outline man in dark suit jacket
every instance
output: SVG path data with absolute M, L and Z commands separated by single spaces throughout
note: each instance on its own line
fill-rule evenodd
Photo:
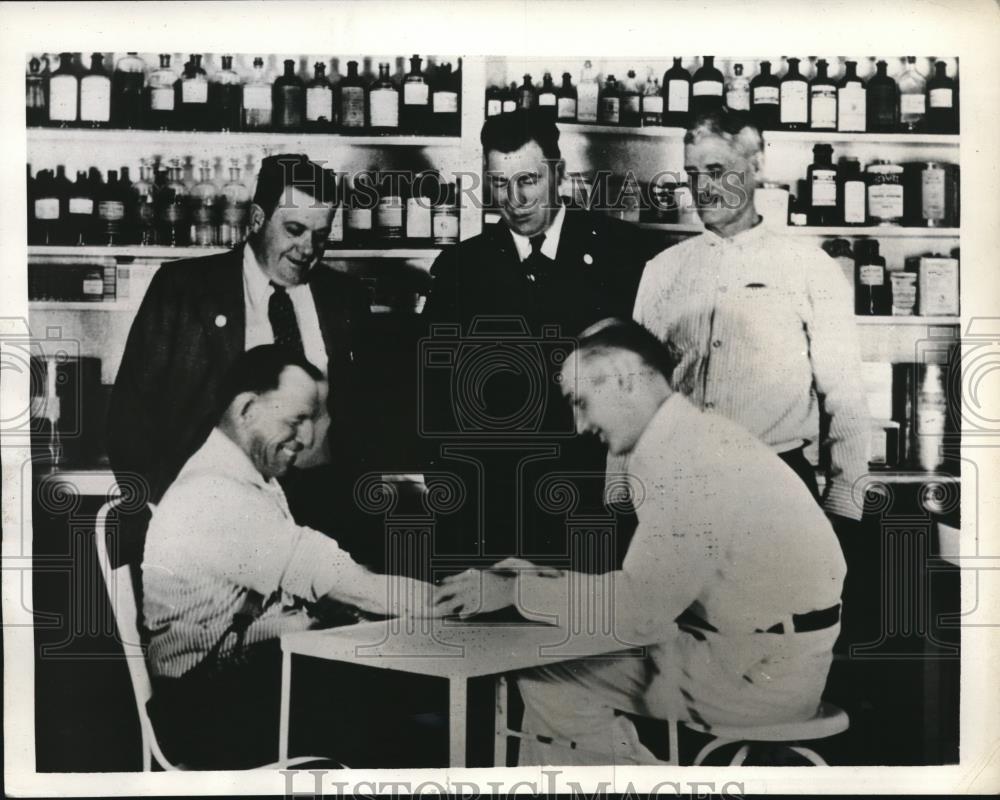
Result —
M 250 211 L 247 244 L 226 253 L 165 264 L 157 272 L 134 320 L 111 398 L 108 445 L 112 466 L 120 480 L 134 484 L 137 478 L 145 482 L 149 500 L 156 503 L 187 460 L 204 442 L 218 414 L 217 395 L 227 369 L 243 351 L 258 344 L 277 342 L 299 350 L 324 373 L 328 381 L 329 445 L 333 460 L 350 462 L 358 452 L 357 375 L 354 353 L 357 328 L 364 325 L 370 309 L 362 286 L 352 278 L 318 266 L 336 207 L 335 175 L 297 154 L 264 158 Z M 290 501 L 300 523 L 320 525 L 322 508 L 312 500 L 316 490 L 330 484 L 330 469 L 301 470 L 289 484 Z
M 596 212 L 568 207 L 557 192 L 565 167 L 559 150 L 557 125 L 534 111 L 522 110 L 488 119 L 481 133 L 486 169 L 486 190 L 496 193 L 502 221 L 440 256 L 432 267 L 433 284 L 424 310 L 429 326 L 422 353 L 422 429 L 435 468 L 461 473 L 466 485 L 466 512 L 439 526 L 439 553 L 457 556 L 457 562 L 478 563 L 513 555 L 563 561 L 570 550 L 566 513 L 603 513 L 605 450 L 601 444 L 575 435 L 572 413 L 561 400 L 557 377 L 562 359 L 573 350 L 572 337 L 603 317 L 630 313 L 644 264 L 660 247 L 638 228 Z M 563 507 L 564 489 L 575 496 L 572 510 Z

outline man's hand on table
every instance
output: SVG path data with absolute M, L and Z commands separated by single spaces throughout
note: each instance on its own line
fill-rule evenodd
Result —
M 484 571 L 471 569 L 459 574 L 445 578 L 435 591 L 434 607 L 444 615 L 457 615 L 462 619 L 478 614 L 486 614 L 515 604 L 516 576 L 513 572 L 498 572 L 493 569 Z

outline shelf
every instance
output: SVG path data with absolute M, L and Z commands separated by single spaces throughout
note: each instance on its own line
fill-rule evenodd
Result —
M 947 473 L 933 473 L 917 471 L 908 471 L 888 470 L 884 472 L 873 469 L 862 478 L 866 484 L 915 484 L 930 483 L 961 484 L 961 477 Z
M 200 247 L 135 246 L 51 246 L 32 245 L 27 248 L 29 257 L 78 258 L 82 260 L 95 258 L 144 259 L 158 262 L 168 260 L 199 257 L 226 252 L 226 248 Z M 375 248 L 358 248 L 328 247 L 324 253 L 324 259 L 347 258 L 365 259 L 370 258 L 435 259 L 442 248 L 426 247 Z
M 28 142 L 34 144 L 79 144 L 83 141 L 96 145 L 101 142 L 119 143 L 126 139 L 130 145 L 188 145 L 203 146 L 210 142 L 242 148 L 287 146 L 292 149 L 306 149 L 309 144 L 334 141 L 340 144 L 373 147 L 459 147 L 462 141 L 461 137 L 417 135 L 380 136 L 348 135 L 331 133 L 179 131 L 127 130 L 115 129 L 51 128 L 28 128 Z
M 900 326 L 959 326 L 961 322 L 960 316 L 921 316 L 915 315 L 913 316 L 855 316 L 855 320 L 858 325 L 879 327 Z
M 960 228 L 936 228 L 889 226 L 842 226 L 838 227 L 804 226 L 774 226 L 769 229 L 780 235 L 810 236 L 819 237 L 847 237 L 868 236 L 880 238 L 960 238 Z M 680 234 L 697 234 L 705 231 L 704 226 L 692 224 L 653 223 L 639 223 L 640 228 Z
M 28 300 L 29 311 L 134 311 L 137 306 L 118 301 L 61 301 L 39 300 Z
M 681 141 L 685 133 L 683 128 L 659 126 L 640 127 L 624 126 L 613 126 L 596 124 L 576 123 L 558 123 L 558 127 L 561 133 L 567 135 L 611 135 L 647 138 L 672 138 Z

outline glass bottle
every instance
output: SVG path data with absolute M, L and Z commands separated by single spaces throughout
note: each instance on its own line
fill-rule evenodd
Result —
M 156 245 L 156 215 L 154 203 L 154 188 L 152 180 L 152 169 L 146 159 L 140 159 L 139 178 L 132 186 L 133 200 L 132 204 L 134 233 L 132 237 L 135 242 L 144 246 Z
M 641 101 L 641 93 L 636 78 L 635 70 L 629 70 L 625 80 L 622 84 L 620 94 L 620 125 L 632 127 L 640 127 L 642 122 Z
M 939 364 L 926 364 L 916 401 L 915 418 L 917 461 L 921 469 L 931 473 L 940 468 L 944 461 L 943 448 L 948 410 L 943 375 Z
M 100 128 L 108 127 L 111 117 L 111 80 L 103 65 L 103 56 L 99 53 L 93 53 L 91 57 L 91 66 L 87 73 L 80 80 L 80 121 L 85 127 Z
M 214 247 L 218 242 L 217 227 L 218 204 L 216 187 L 211 178 L 210 162 L 206 159 L 202 159 L 199 164 L 199 179 L 191 191 L 191 243 L 196 246 L 207 247 Z
M 515 111 L 517 107 L 517 86 L 516 82 L 512 82 L 504 91 L 502 102 L 502 114 L 511 113 Z
M 554 122 L 557 118 L 557 92 L 550 72 L 545 72 L 543 76 L 543 85 L 538 89 L 537 98 L 537 105 L 546 118 Z
M 592 61 L 586 60 L 583 66 L 577 89 L 577 121 L 583 123 L 596 123 L 598 118 L 599 95 L 600 91 L 597 74 L 592 65 Z
M 315 132 L 327 132 L 333 130 L 333 87 L 326 75 L 326 66 L 324 62 L 316 62 L 314 66 L 314 76 L 307 86 L 305 92 L 305 125 L 308 130 Z
M 564 122 L 577 122 L 577 89 L 573 86 L 570 73 L 566 72 L 562 74 L 562 83 L 557 92 L 557 121 Z
M 457 200 L 458 196 L 456 183 L 446 183 L 437 175 L 439 181 L 437 195 L 431 211 L 432 233 L 432 244 L 439 247 L 457 244 L 459 240 L 459 209 Z
M 305 103 L 305 84 L 296 73 L 296 62 L 292 59 L 286 59 L 283 63 L 285 72 L 274 81 L 273 88 L 273 112 L 272 123 L 275 130 L 286 131 L 298 131 L 302 129 Z
M 75 182 L 68 184 L 69 191 L 66 206 L 66 214 L 64 222 L 64 231 L 60 235 L 68 245 L 84 245 L 94 243 L 95 196 L 94 189 L 86 171 L 77 171 Z
M 864 132 L 866 128 L 866 91 L 864 82 L 857 74 L 857 61 L 847 60 L 845 64 L 845 73 L 838 86 L 837 97 L 838 120 L 837 129 L 842 132 Z
M 238 158 L 230 158 L 229 179 L 222 189 L 222 209 L 218 241 L 219 245 L 225 247 L 235 247 L 244 241 L 251 197 L 250 191 L 243 183 L 241 179 L 241 171 Z
M 919 130 L 923 123 L 926 112 L 926 83 L 923 77 L 916 67 L 916 58 L 909 55 L 906 59 L 906 68 L 898 80 L 900 108 L 900 126 L 904 131 L 913 132 Z
M 73 64 L 73 53 L 64 52 L 59 55 L 60 60 L 58 69 L 50 75 L 49 82 L 49 94 L 48 119 L 50 124 L 61 127 L 69 127 L 75 125 L 79 118 L 79 79 Z
M 124 129 L 137 129 L 143 127 L 143 105 L 145 85 L 145 62 L 134 52 L 130 52 L 117 61 L 112 78 L 111 120 L 114 127 Z
M 126 212 L 126 195 L 117 170 L 109 170 L 107 183 L 100 187 L 97 205 L 97 226 L 98 240 L 100 244 L 110 246 L 124 244 L 124 227 Z
M 378 64 L 379 75 L 372 83 L 369 89 L 369 112 L 370 128 L 372 133 L 391 134 L 399 134 L 400 98 L 399 91 L 391 79 L 389 70 L 390 66 L 386 61 Z
M 372 178 L 374 169 L 368 172 L 348 173 L 345 180 L 344 203 L 344 235 L 345 243 L 357 247 L 371 245 L 373 238 L 373 210 L 377 202 L 377 191 Z
M 221 60 L 221 68 L 215 75 L 209 86 L 211 113 L 215 118 L 211 128 L 227 132 L 239 131 L 242 126 L 242 80 L 239 75 L 232 67 L 233 55 L 222 55 Z
M 147 101 L 145 105 L 145 120 L 148 127 L 161 130 L 168 130 L 176 127 L 176 84 L 178 80 L 177 75 L 171 67 L 171 56 L 167 54 L 160 54 L 159 59 L 160 64 L 159 68 L 150 74 L 147 84 Z
M 250 80 L 244 85 L 242 95 L 242 128 L 247 131 L 265 131 L 271 128 L 273 117 L 273 103 L 272 88 L 265 73 L 263 57 L 255 57 L 253 61 L 253 74 Z
M 536 89 L 532 82 L 531 74 L 525 74 L 523 77 L 523 83 L 518 89 L 517 102 L 518 108 L 527 109 L 534 107 L 536 104 Z
M 376 239 L 391 245 L 398 245 L 404 236 L 404 204 L 402 196 L 402 177 L 400 173 L 387 172 L 383 174 L 379 184 L 379 192 L 378 201 L 374 215 L 374 226 Z
M 714 65 L 714 56 L 702 56 L 702 66 L 693 74 L 692 85 L 691 108 L 692 116 L 716 110 L 722 107 L 724 94 L 724 79 L 722 73 Z
M 833 147 L 828 144 L 818 144 L 813 147 L 814 160 L 807 170 L 807 178 L 809 186 L 809 201 L 808 220 L 810 225 L 821 226 L 828 226 L 836 224 L 837 218 L 837 173 L 832 161 Z
M 810 128 L 814 130 L 826 130 L 833 131 L 837 129 L 837 87 L 828 75 L 828 63 L 824 58 L 816 61 L 816 73 L 809 86 L 810 106 Z
M 876 65 L 876 74 L 871 77 L 867 84 L 866 113 L 866 123 L 868 132 L 894 132 L 898 131 L 899 107 L 899 90 L 895 80 L 887 74 L 887 61 L 879 60 Z
M 865 316 L 888 315 L 890 302 L 889 287 L 885 259 L 879 253 L 879 242 L 873 239 L 860 239 L 854 245 L 855 267 L 855 314 Z
M 422 58 L 415 54 L 410 57 L 410 71 L 404 76 L 402 91 L 401 128 L 405 133 L 416 134 L 422 133 L 427 130 L 429 121 L 430 87 L 421 69 Z M 499 114 L 501 109 L 499 100 L 496 104 L 495 114 Z
M 181 77 L 178 82 L 176 103 L 178 127 L 188 130 L 205 130 L 210 128 L 208 117 L 208 104 L 209 86 L 206 72 L 201 65 L 202 54 L 191 54 L 183 69 Z
M 604 125 L 619 125 L 621 121 L 621 101 L 618 84 L 614 76 L 609 74 L 600 95 L 598 122 Z
M 935 66 L 935 73 L 927 80 L 927 103 L 926 128 L 928 132 L 942 134 L 954 134 L 959 132 L 958 93 L 956 81 L 947 75 L 947 64 L 943 61 L 936 61 Z
M 31 126 L 39 126 L 45 123 L 48 115 L 46 91 L 47 87 L 46 75 L 42 71 L 42 61 L 36 57 L 32 57 L 29 62 L 29 70 L 26 76 L 26 125 Z
M 405 238 L 416 246 L 429 245 L 432 234 L 432 227 L 431 210 L 433 201 L 436 197 L 438 185 L 433 172 L 422 172 L 414 177 L 407 192 L 405 218 Z
M 675 127 L 687 127 L 689 117 L 691 98 L 691 75 L 681 64 L 681 57 L 673 57 L 673 66 L 664 73 L 662 84 L 665 102 L 664 125 Z
M 809 86 L 808 82 L 799 70 L 800 59 L 791 57 L 787 59 L 788 67 L 780 82 L 780 123 L 782 128 L 788 130 L 796 130 L 807 128 L 809 124 Z
M 490 86 L 486 88 L 485 99 L 485 118 L 501 115 L 503 112 L 503 103 L 505 92 L 504 87 Z
M 68 182 L 65 178 L 65 167 L 60 166 L 56 168 L 62 180 L 57 179 L 50 170 L 41 170 L 36 179 L 33 211 L 37 227 L 37 234 L 35 243 L 43 245 L 60 244 L 59 237 L 65 231 L 64 214 L 67 204 L 63 193 L 68 187 Z
M 744 65 L 736 62 L 733 66 L 733 76 L 726 86 L 726 106 L 732 110 L 750 112 L 750 81 L 744 74 Z
M 866 197 L 867 193 L 866 182 L 861 170 L 860 164 L 857 158 L 847 157 L 841 159 L 838 165 L 838 223 L 845 225 L 866 225 L 867 217 Z
M 167 246 L 185 246 L 189 243 L 188 190 L 182 179 L 183 171 L 179 159 L 172 159 L 167 174 L 167 183 L 159 192 L 160 210 L 159 218 L 161 229 L 160 242 Z
M 778 78 L 771 74 L 771 62 L 765 60 L 760 63 L 760 73 L 751 80 L 751 114 L 757 126 L 761 130 L 776 129 L 780 124 L 780 82 Z
M 663 124 L 663 100 L 658 80 L 654 76 L 653 69 L 649 68 L 641 99 L 641 121 L 643 126 L 659 126 Z
M 364 130 L 366 126 L 366 93 L 363 81 L 358 73 L 358 62 L 352 60 L 347 63 L 348 70 L 347 75 L 343 77 L 339 84 L 339 92 L 338 113 L 341 130 L 345 133 L 358 133 Z
M 454 72 L 451 63 L 445 63 L 439 66 L 436 79 L 431 88 L 431 130 L 439 135 L 456 136 L 460 135 L 460 109 L 461 77 L 460 72 L 461 60 L 459 60 L 459 70 Z

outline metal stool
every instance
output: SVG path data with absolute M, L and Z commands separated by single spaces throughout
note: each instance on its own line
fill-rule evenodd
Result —
M 712 752 L 729 744 L 743 742 L 730 763 L 731 766 L 743 765 L 752 743 L 780 743 L 818 767 L 828 765 L 813 749 L 792 744 L 794 742 L 818 740 L 828 738 L 847 730 L 849 726 L 849 717 L 845 711 L 829 703 L 821 703 L 815 716 L 808 720 L 747 727 L 715 726 L 708 728 L 692 721 L 682 721 L 689 729 L 717 737 L 702 748 L 693 762 L 694 766 L 701 765 Z

